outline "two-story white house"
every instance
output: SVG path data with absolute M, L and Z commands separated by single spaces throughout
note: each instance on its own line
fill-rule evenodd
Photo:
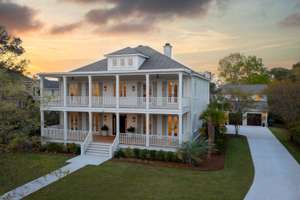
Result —
M 107 156 L 111 157 L 115 149 L 128 147 L 166 150 L 170 151 L 175 150 L 184 142 L 191 140 L 201 126 L 199 116 L 209 103 L 209 79 L 187 67 L 172 59 L 172 48 L 171 44 L 165 44 L 163 54 L 147 46 L 128 47 L 105 55 L 104 59 L 69 72 L 49 73 L 39 73 L 40 80 L 41 108 L 41 134 L 43 142 L 77 143 L 81 145 L 82 155 Z M 57 92 L 48 92 L 44 83 L 45 79 L 57 79 L 59 87 Z M 58 124 L 49 126 L 45 122 L 45 117 L 47 112 L 55 112 L 59 115 Z

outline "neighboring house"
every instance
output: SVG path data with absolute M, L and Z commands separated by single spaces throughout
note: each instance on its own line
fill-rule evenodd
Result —
M 52 80 L 44 79 L 43 85 L 45 86 L 43 87 L 48 89 L 44 91 L 44 96 L 47 97 L 54 97 L 59 96 L 59 82 L 54 80 Z
M 233 101 L 230 97 L 230 91 L 234 90 L 235 91 L 240 91 L 245 94 L 249 95 L 252 99 L 251 103 L 241 117 L 242 121 L 241 120 L 241 125 L 263 126 L 268 126 L 268 110 L 267 97 L 264 93 L 264 92 L 267 87 L 267 85 L 263 84 L 227 84 L 223 86 L 222 85 L 221 90 L 222 94 L 224 94 L 224 97 L 228 99 Z M 228 113 L 228 124 L 233 124 L 233 120 L 231 119 L 231 115 L 232 114 Z
M 41 81 L 41 96 L 43 100 L 41 107 L 41 117 L 42 137 L 44 141 L 49 142 L 76 143 L 81 144 L 82 154 L 105 156 L 112 156 L 113 151 L 118 147 L 124 148 L 131 147 L 174 151 L 184 142 L 192 140 L 201 125 L 199 116 L 209 103 L 209 79 L 172 59 L 172 48 L 170 44 L 165 44 L 163 54 L 147 46 L 138 46 L 134 48 L 129 47 L 107 54 L 104 59 L 69 72 L 55 73 L 45 73 L 39 74 L 41 80 L 48 78 L 57 78 L 59 91 L 57 96 L 47 97 L 48 92 L 43 81 Z M 44 123 L 44 112 L 59 111 L 60 123 L 55 126 L 46 127 Z

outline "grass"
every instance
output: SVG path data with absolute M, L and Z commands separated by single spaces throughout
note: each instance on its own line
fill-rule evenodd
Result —
M 290 132 L 289 134 L 288 130 L 282 128 L 278 128 L 272 127 L 270 129 L 277 138 L 286 148 L 290 153 L 298 162 L 300 165 L 300 146 L 298 145 L 297 145 L 289 140 Z
M 229 137 L 228 146 L 224 170 L 216 171 L 199 171 L 187 169 L 170 168 L 151 166 L 113 161 L 106 162 L 105 164 L 98 166 L 88 166 L 53 184 L 29 196 L 28 199 L 35 199 L 39 200 L 46 199 L 100 199 L 104 200 L 113 199 L 128 199 L 132 200 L 136 199 L 151 200 L 149 199 L 161 200 L 192 199 L 219 200 L 239 200 L 243 199 L 249 188 L 252 182 L 254 172 L 252 163 L 246 138 L 241 136 L 239 137 Z
M 31 153 L 1 153 L 0 156 L 0 195 L 25 183 L 48 173 L 56 169 L 64 164 L 69 157 L 60 155 L 54 155 Z

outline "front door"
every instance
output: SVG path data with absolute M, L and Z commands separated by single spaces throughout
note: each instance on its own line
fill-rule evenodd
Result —
M 120 133 L 125 133 L 126 131 L 126 115 L 120 115 Z
M 247 125 L 257 126 L 261 126 L 261 123 L 262 119 L 261 114 L 257 113 L 247 113 Z

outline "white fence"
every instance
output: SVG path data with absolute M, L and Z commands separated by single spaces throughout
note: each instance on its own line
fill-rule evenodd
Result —
M 89 100 L 88 96 L 67 96 L 67 105 L 72 106 L 87 106 L 89 104 Z
M 92 99 L 92 106 L 95 107 L 115 107 L 116 105 L 116 97 L 112 96 L 93 96 Z
M 142 108 L 146 107 L 146 97 L 139 97 L 130 96 L 126 97 L 120 97 L 119 101 L 120 105 L 120 107 L 131 108 Z
M 60 126 L 53 126 L 51 127 L 43 128 L 43 136 L 45 139 L 54 140 L 64 140 L 64 130 L 61 128 L 57 128 Z M 84 130 L 68 130 L 67 133 L 67 141 L 78 142 L 83 142 L 85 139 L 88 133 L 88 131 Z
M 52 107 L 59 106 L 63 106 L 63 98 L 60 96 L 46 96 L 42 99 L 41 100 L 41 104 L 44 106 L 54 106 Z
M 177 109 L 179 104 L 178 103 L 178 98 L 176 97 L 150 97 L 149 101 L 150 103 L 150 108 L 164 108 Z
M 144 134 L 128 133 L 120 133 L 120 139 L 119 143 L 121 144 L 134 145 L 140 145 L 145 146 L 146 144 L 146 135 Z
M 174 136 L 170 136 L 154 135 L 149 135 L 149 145 L 152 146 L 156 146 L 171 147 L 175 147 L 179 146 L 179 141 L 178 137 Z

